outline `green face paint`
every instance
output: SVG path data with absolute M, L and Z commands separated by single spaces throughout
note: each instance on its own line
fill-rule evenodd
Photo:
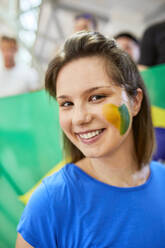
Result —
M 124 135 L 128 129 L 130 121 L 130 117 L 128 109 L 126 105 L 124 104 L 123 104 L 119 107 L 113 104 L 105 104 L 103 107 L 103 115 L 107 121 L 114 125 L 119 131 L 121 135 Z
M 124 104 L 120 106 L 119 109 L 120 114 L 121 118 L 120 133 L 121 135 L 125 134 L 128 129 L 130 121 L 130 116 L 127 106 Z

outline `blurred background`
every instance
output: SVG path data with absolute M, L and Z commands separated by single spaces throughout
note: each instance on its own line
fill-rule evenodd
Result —
M 74 32 L 82 29 L 97 30 L 109 37 L 113 37 L 122 32 L 127 32 L 131 33 L 140 41 L 145 29 L 152 24 L 165 20 L 165 0 L 74 0 L 0 0 L 0 36 L 11 37 L 17 41 L 18 50 L 15 59 L 16 63 L 23 64 L 34 70 L 37 74 L 38 86 L 31 90 L 23 90 L 15 94 L 7 94 L 1 95 L 5 81 L 4 76 L 0 79 L 0 248 L 14 248 L 16 237 L 16 227 L 24 207 L 28 200 L 29 195 L 37 183 L 49 172 L 56 170 L 62 160 L 62 155 L 60 139 L 60 130 L 58 120 L 58 108 L 55 101 L 49 98 L 44 90 L 44 77 L 45 71 L 49 62 L 53 57 L 61 44 L 68 36 Z M 164 96 L 165 84 L 161 74 L 165 72 L 164 65 L 160 68 L 155 67 L 146 72 L 142 73 L 148 87 L 153 107 L 154 117 L 154 124 L 162 130 L 165 126 L 165 107 Z M 1 50 L 0 57 L 0 65 L 3 69 L 3 54 Z M 86 22 L 82 20 L 85 16 Z M 160 88 L 157 83 L 154 83 L 159 81 Z
M 24 60 L 28 63 L 33 63 L 38 68 L 42 69 L 46 67 L 55 50 L 64 39 L 74 31 L 74 15 L 81 13 L 90 13 L 96 17 L 98 24 L 98 30 L 107 35 L 112 36 L 119 32 L 126 31 L 133 32 L 140 39 L 146 27 L 165 18 L 165 0 L 141 0 L 137 1 L 133 0 L 56 0 L 0 0 L 0 34 L 4 34 L 17 37 L 21 48 L 20 51 L 20 59 Z

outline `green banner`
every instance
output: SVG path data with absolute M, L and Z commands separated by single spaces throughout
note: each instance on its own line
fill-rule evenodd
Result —
M 62 160 L 59 125 L 58 116 L 58 110 L 57 103 L 46 94 L 44 90 L 43 91 L 0 99 L 0 243 L 0 247 L 8 248 L 14 247 L 16 235 L 16 226 L 23 210 L 24 206 L 19 199 L 19 196 L 25 193 L 34 185 L 51 169 Z
M 164 65 L 155 66 L 150 68 L 150 69 L 142 71 L 141 74 L 143 78 L 147 88 L 151 101 L 152 105 L 154 105 L 163 109 L 165 109 L 165 65 L 163 64 Z

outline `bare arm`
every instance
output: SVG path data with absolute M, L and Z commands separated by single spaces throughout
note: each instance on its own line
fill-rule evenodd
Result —
M 14 248 L 33 248 L 30 244 L 25 241 L 19 233 L 18 234 L 16 243 L 16 247 Z

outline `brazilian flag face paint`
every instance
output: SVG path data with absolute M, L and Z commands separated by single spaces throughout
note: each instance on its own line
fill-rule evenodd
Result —
M 105 104 L 103 107 L 103 115 L 108 122 L 109 122 L 116 127 L 119 131 L 121 135 L 124 135 L 128 129 L 130 121 L 130 115 L 127 106 L 124 104 L 123 104 L 120 106 L 119 107 L 113 104 Z

